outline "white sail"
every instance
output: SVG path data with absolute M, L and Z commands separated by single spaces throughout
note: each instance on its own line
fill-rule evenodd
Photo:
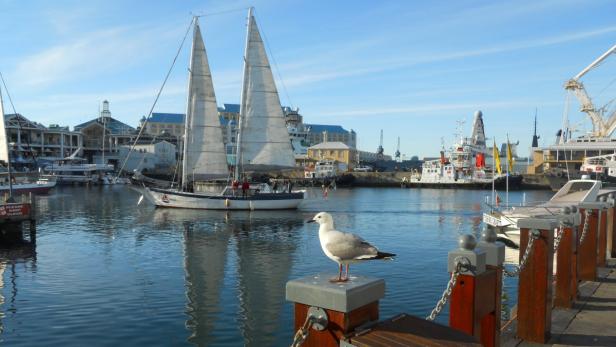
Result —
M 244 77 L 240 121 L 240 137 L 238 146 L 241 166 L 245 170 L 267 170 L 293 167 L 295 163 L 293 152 L 280 103 L 279 97 L 261 36 L 254 18 L 251 8 L 249 12 L 248 29 L 245 57 Z
M 228 177 L 228 166 L 223 141 L 222 127 L 218 116 L 217 105 L 209 66 L 203 40 L 197 19 L 195 18 L 193 41 L 190 63 L 187 110 L 185 125 L 183 160 L 183 184 L 197 180 Z
M 2 161 L 6 164 L 8 164 L 9 158 L 7 135 L 5 125 L 5 120 L 4 109 L 1 89 L 0 92 L 0 161 Z

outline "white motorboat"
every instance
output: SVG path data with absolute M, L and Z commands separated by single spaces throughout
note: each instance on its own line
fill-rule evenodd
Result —
M 230 177 L 219 118 L 213 85 L 206 53 L 197 18 L 195 16 L 193 40 L 189 73 L 188 104 L 185 131 L 181 184 L 179 189 L 145 188 L 145 197 L 157 207 L 241 210 L 296 209 L 305 197 L 303 191 L 282 193 L 274 191 L 264 184 L 254 185 L 244 191 L 236 185 L 223 187 L 222 191 L 216 193 L 199 191 L 200 181 L 212 180 Z M 248 15 L 248 24 L 244 66 L 244 73 L 237 143 L 237 155 L 233 178 L 236 183 L 245 180 L 249 173 L 288 169 L 295 167 L 294 155 L 275 83 L 263 42 L 250 7 Z
M 113 165 L 105 164 L 88 164 L 85 159 L 67 157 L 67 158 L 53 162 L 52 164 L 43 168 L 43 172 L 47 175 L 55 178 L 58 184 L 104 184 L 106 177 L 114 171 Z
M 493 209 L 489 212 L 483 213 L 483 222 L 490 226 L 495 227 L 499 236 L 499 240 L 504 242 L 507 246 L 506 261 L 517 263 L 518 259 L 520 240 L 520 230 L 517 225 L 518 219 L 555 214 L 559 214 L 564 207 L 573 205 L 577 206 L 582 203 L 596 202 L 602 188 L 601 181 L 587 179 L 569 180 L 548 202 L 538 202 L 533 204 L 520 206 L 513 206 L 509 207 L 504 210 Z

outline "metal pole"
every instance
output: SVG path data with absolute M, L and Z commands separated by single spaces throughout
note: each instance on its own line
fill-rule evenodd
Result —
M 492 192 L 491 211 L 492 211 L 495 204 L 495 178 L 496 180 L 495 173 L 495 168 L 496 162 L 495 164 L 494 148 L 492 152 L 493 156 L 492 175 Z M 496 146 L 495 138 L 494 137 L 493 146 Z
M 2 117 L 0 119 L 3 123 L 3 127 L 5 132 L 4 136 L 5 140 L 4 144 L 0 144 L 1 145 L 6 146 L 7 154 L 7 169 L 9 184 L 9 197 L 6 201 L 12 201 L 13 192 L 12 181 L 12 170 L 10 158 L 10 151 L 8 145 L 8 139 L 6 130 L 5 125 L 4 113 L 4 109 L 1 88 L 0 91 L 0 113 Z M 17 130 L 20 131 L 20 129 Z
M 183 191 L 187 189 L 188 173 L 187 157 L 188 151 L 187 144 L 189 139 L 192 116 L 192 100 L 191 95 L 192 81 L 193 57 L 196 33 L 198 29 L 198 21 L 197 17 L 193 17 L 193 41 L 191 47 L 189 70 L 187 101 L 184 125 L 184 135 L 182 151 L 182 174 L 179 189 Z

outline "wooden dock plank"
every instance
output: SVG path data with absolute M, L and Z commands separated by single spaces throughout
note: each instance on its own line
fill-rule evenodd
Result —
M 380 323 L 372 327 L 367 331 L 361 332 L 356 336 L 349 337 L 349 342 L 355 346 L 360 347 L 403 346 L 427 346 L 438 347 L 461 346 L 480 346 L 480 343 L 473 337 L 445 326 L 406 314 Z

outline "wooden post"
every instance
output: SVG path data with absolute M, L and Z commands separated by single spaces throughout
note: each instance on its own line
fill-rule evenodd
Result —
M 485 334 L 488 346 L 494 346 L 494 338 L 495 320 L 490 318 L 490 313 L 494 311 L 495 300 L 485 300 L 493 297 L 496 290 L 496 270 L 486 270 L 486 252 L 479 248 L 475 249 L 476 241 L 473 235 L 462 235 L 459 240 L 459 248 L 448 253 L 448 270 L 452 275 L 457 269 L 457 265 L 460 261 L 466 266 L 459 274 L 450 298 L 450 306 L 449 323 L 450 327 L 482 340 L 482 344 L 486 345 L 482 338 Z
M 352 277 L 350 281 L 343 283 L 332 283 L 328 280 L 334 275 L 313 275 L 287 282 L 286 289 L 286 300 L 294 303 L 295 312 L 294 317 L 294 332 L 298 331 L 305 323 L 310 308 L 319 308 L 325 311 L 328 319 L 328 323 L 324 330 L 309 329 L 308 337 L 302 346 L 309 347 L 313 346 L 336 347 L 340 345 L 340 340 L 347 334 L 353 331 L 356 327 L 369 322 L 379 320 L 379 300 L 384 297 L 385 289 L 385 280 L 360 276 Z
M 563 233 L 557 253 L 556 257 L 557 259 L 556 264 L 557 268 L 556 273 L 555 294 L 554 303 L 555 307 L 567 308 L 571 308 L 574 300 L 577 295 L 577 269 L 576 262 L 577 238 L 577 227 L 565 227 Z
M 549 340 L 551 333 L 552 291 L 553 253 L 554 230 L 558 225 L 557 221 L 552 219 L 526 218 L 518 221 L 520 229 L 520 259 L 522 259 L 530 237 L 534 238 L 532 249 L 525 266 L 519 274 L 517 333 L 518 337 L 528 342 L 545 343 Z
M 577 226 L 580 222 L 580 215 L 575 207 L 574 213 L 570 215 L 571 209 L 564 211 L 565 217 L 569 217 L 568 221 L 563 221 L 565 225 L 563 228 L 563 233 L 557 251 L 555 293 L 554 306 L 562 308 L 571 308 L 577 296 L 577 266 L 576 262 L 577 248 Z
M 598 217 L 597 209 L 584 208 L 580 210 L 583 216 L 578 237 L 578 243 L 579 243 L 577 260 L 578 262 L 578 280 L 595 281 L 597 276 L 597 239 Z M 586 223 L 586 219 L 588 219 L 588 229 L 583 240 L 581 238 L 584 233 L 584 224 Z
M 606 260 L 607 238 L 607 209 L 601 209 L 599 213 L 598 237 L 597 261 L 597 266 L 602 267 L 606 267 Z M 605 196 L 601 197 L 601 202 L 606 202 L 606 197 Z
M 482 235 L 482 241 L 478 243 L 478 248 L 486 252 L 486 273 L 492 272 L 495 274 L 491 282 L 487 284 L 488 289 L 494 289 L 478 299 L 487 301 L 486 305 L 490 305 L 491 310 L 478 311 L 479 316 L 485 312 L 481 321 L 481 333 L 480 340 L 483 346 L 500 346 L 501 316 L 501 305 L 503 265 L 505 257 L 505 245 L 500 242 L 496 242 L 497 235 L 494 229 L 486 226 Z M 485 300 L 491 298 L 493 300 Z
M 606 238 L 607 246 L 607 256 L 612 258 L 616 258 L 616 214 L 615 209 L 616 202 L 615 197 L 613 192 L 609 194 L 608 202 L 610 203 L 610 207 L 608 209 L 608 221 L 606 229 L 607 231 L 607 240 Z

